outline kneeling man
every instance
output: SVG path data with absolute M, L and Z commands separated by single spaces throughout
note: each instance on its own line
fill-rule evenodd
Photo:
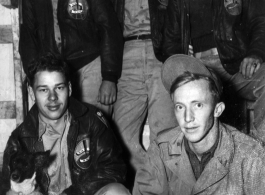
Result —
M 20 186 L 10 186 L 10 176 L 9 161 L 11 156 L 17 151 L 22 150 L 26 150 L 33 153 L 49 150 L 52 160 L 48 168 L 39 180 L 45 190 L 43 194 L 56 195 L 129 195 L 128 190 L 120 183 L 124 182 L 126 170 L 125 164 L 122 159 L 122 152 L 120 146 L 102 113 L 98 109 L 91 105 L 79 102 L 71 97 L 72 88 L 69 79 L 69 70 L 66 64 L 62 60 L 55 58 L 52 54 L 48 54 L 32 62 L 29 68 L 27 77 L 30 85 L 29 90 L 31 96 L 35 102 L 22 124 L 12 132 L 4 152 L 3 169 L 4 180 L 0 194 L 3 195 L 10 189 L 12 194 L 21 194 L 25 195 L 25 189 L 30 189 L 34 190 L 35 180 L 31 183 L 15 184 Z M 35 194 L 33 192 L 26 194 Z
M 208 194 L 225 195 L 229 194 L 236 195 L 265 194 L 265 152 L 260 143 L 232 127 L 222 123 L 218 119 L 225 108 L 225 104 L 220 99 L 222 92 L 222 87 L 220 82 L 213 72 L 207 69 L 198 59 L 184 55 L 174 55 L 165 62 L 162 73 L 162 77 L 165 88 L 170 92 L 175 108 L 175 115 L 180 127 L 162 131 L 157 138 L 150 146 L 148 150 L 149 159 L 147 163 L 138 170 L 136 177 L 133 193 L 135 195 L 141 194 L 172 195 L 178 194 L 183 195 L 188 195 L 197 194 L 204 195 Z

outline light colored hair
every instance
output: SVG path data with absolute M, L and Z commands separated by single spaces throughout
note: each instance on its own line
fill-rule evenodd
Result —
M 208 83 L 209 87 L 209 89 L 213 97 L 214 101 L 215 104 L 219 102 L 220 102 L 222 94 L 221 95 L 213 79 L 210 77 L 203 75 L 199 74 L 195 74 L 187 71 L 187 72 L 184 73 L 176 78 L 172 84 L 170 90 L 170 95 L 172 96 L 176 89 L 177 89 L 185 84 L 190 82 L 193 81 L 200 80 L 204 80 Z

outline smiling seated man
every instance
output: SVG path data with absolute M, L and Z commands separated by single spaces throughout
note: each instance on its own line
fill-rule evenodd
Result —
M 24 121 L 18 128 L 13 131 L 8 141 L 4 154 L 3 169 L 4 181 L 2 185 L 4 188 L 0 193 L 4 195 L 10 189 L 18 189 L 13 194 L 24 194 L 22 189 L 27 189 L 35 183 L 32 180 L 32 184 L 25 182 L 21 188 L 10 186 L 10 172 L 8 167 L 10 156 L 15 152 L 23 148 L 33 153 L 37 152 L 50 150 L 50 155 L 55 157 L 47 169 L 45 174 L 41 179 L 47 194 L 52 195 L 123 195 L 129 194 L 128 190 L 120 183 L 124 182 L 126 171 L 125 165 L 121 157 L 122 153 L 118 142 L 115 138 L 113 133 L 101 112 L 93 106 L 86 103 L 82 103 L 70 97 L 72 90 L 69 80 L 69 70 L 66 64 L 61 60 L 56 58 L 50 54 L 47 55 L 33 61 L 28 71 L 29 92 L 35 103 L 29 112 Z
M 175 55 L 166 60 L 162 73 L 163 84 L 170 93 L 174 104 L 175 114 L 179 127 L 162 131 L 157 138 L 151 145 L 148 150 L 148 162 L 138 170 L 136 177 L 133 195 L 173 195 L 177 194 L 182 195 L 191 195 L 195 194 L 206 195 L 225 195 L 229 194 L 234 195 L 252 195 L 265 194 L 265 151 L 259 142 L 232 127 L 222 123 L 218 119 L 225 109 L 225 105 L 220 99 L 222 92 L 222 87 L 220 82 L 213 72 L 207 69 L 198 59 L 184 55 Z

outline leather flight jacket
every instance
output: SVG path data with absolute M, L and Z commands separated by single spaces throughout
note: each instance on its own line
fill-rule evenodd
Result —
M 122 151 L 117 140 L 116 139 L 106 120 L 100 111 L 93 106 L 85 103 L 81 103 L 70 97 L 70 99 L 68 111 L 72 114 L 69 130 L 67 137 L 68 151 L 68 160 L 72 183 L 70 187 L 63 191 L 68 195 L 81 195 L 94 194 L 102 187 L 110 183 L 122 183 L 125 181 L 126 167 L 122 159 Z M 35 152 L 44 151 L 44 145 L 38 134 L 38 110 L 36 105 L 34 105 L 26 117 L 23 123 L 16 129 L 12 133 L 8 141 L 4 152 L 3 167 L 2 173 L 5 175 L 3 183 L 1 186 L 0 194 L 5 194 L 10 188 L 10 183 L 9 160 L 12 153 L 21 148 L 25 148 L 30 152 Z M 43 175 L 42 184 L 47 191 L 50 183 L 49 178 L 47 173 Z M 82 151 L 87 150 L 89 155 L 88 155 Z
M 220 59 L 225 70 L 232 75 L 238 72 L 241 62 L 246 57 L 255 56 L 265 61 L 265 38 L 264 34 L 265 30 L 265 0 L 237 0 L 236 2 L 223 0 L 212 0 L 212 8 L 213 18 L 212 16 L 214 38 Z M 188 54 L 188 47 L 190 43 L 190 34 L 189 9 L 189 0 L 169 0 L 167 8 L 168 14 L 168 18 L 165 33 L 165 38 L 163 48 L 163 53 L 168 57 L 174 54 Z
M 122 66 L 123 44 L 122 34 L 118 20 L 110 0 L 58 0 L 57 17 L 61 35 L 61 55 L 73 71 L 76 71 L 100 56 L 101 60 L 101 69 L 103 80 L 115 82 L 120 78 Z M 54 30 L 54 24 L 52 0 L 22 0 L 22 23 L 20 27 L 20 31 L 19 50 L 23 64 L 24 71 L 27 75 L 29 63 L 36 57 L 44 55 L 47 51 L 59 56 L 60 54 L 56 44 Z M 77 7 L 77 1 L 79 6 Z
M 166 60 L 166 56 L 164 54 L 162 50 L 163 36 L 163 34 L 165 26 L 165 21 L 167 17 L 167 14 L 166 7 L 161 4 L 158 0 L 148 0 L 149 10 L 150 15 L 151 35 L 152 42 L 155 55 L 158 60 L 162 62 Z M 121 28 L 122 30 L 124 27 L 124 18 L 125 0 L 112 0 L 116 13 L 117 13 Z

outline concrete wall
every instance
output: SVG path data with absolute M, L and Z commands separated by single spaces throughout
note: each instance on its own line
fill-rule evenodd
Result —
M 21 88 L 22 84 L 22 70 L 20 62 L 20 58 L 18 52 L 19 25 L 18 14 L 18 9 L 11 9 L 0 5 L 0 70 L 0 167 L 1 169 L 3 151 L 4 151 L 7 140 L 13 130 L 21 123 L 23 119 L 22 92 Z

